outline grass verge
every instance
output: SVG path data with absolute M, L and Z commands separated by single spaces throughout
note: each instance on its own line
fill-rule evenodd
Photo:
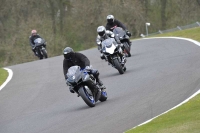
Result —
M 161 34 L 154 36 L 150 36 L 153 37 L 171 37 L 171 36 L 175 37 L 179 37 L 190 38 L 197 41 L 200 41 L 200 27 L 196 27 L 198 28 L 194 28 L 178 31 L 173 32 L 162 34 Z
M 142 126 L 127 131 L 124 133 L 199 133 L 200 131 L 200 94 L 199 94 L 188 102 L 177 108 L 161 116 Z M 170 37 L 168 36 L 179 37 L 190 38 L 197 41 L 200 41 L 200 28 L 193 28 L 191 29 L 190 29 L 179 31 L 163 34 L 162 34 L 155 36 L 151 36 L 154 37 Z
M 200 131 L 200 94 L 199 94 L 188 102 L 177 108 L 159 117 L 144 125 L 128 131 L 124 133 L 199 133 Z
M 0 68 L 0 86 L 5 82 L 8 76 L 8 72 L 4 69 Z

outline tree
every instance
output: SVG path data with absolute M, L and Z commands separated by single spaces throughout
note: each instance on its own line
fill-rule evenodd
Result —
M 166 16 L 166 10 L 167 0 L 160 0 L 161 2 L 161 21 L 162 25 L 161 23 L 162 29 L 165 29 L 166 27 L 166 19 L 167 21 Z

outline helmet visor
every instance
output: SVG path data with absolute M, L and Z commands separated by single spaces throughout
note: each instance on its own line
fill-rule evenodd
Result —
M 105 31 L 100 31 L 102 32 L 98 32 L 99 36 L 104 36 L 105 35 Z
M 113 23 L 113 19 L 107 19 L 108 24 L 109 23 Z
M 68 53 L 66 54 L 64 53 L 65 60 L 66 59 L 70 59 L 72 55 L 72 53 Z

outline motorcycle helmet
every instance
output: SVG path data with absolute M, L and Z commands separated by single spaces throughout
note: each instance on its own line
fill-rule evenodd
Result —
M 104 35 L 105 37 L 106 31 L 106 30 L 104 26 L 99 26 L 97 29 L 97 31 L 98 35 L 103 37 Z
M 68 47 L 67 47 L 63 50 L 63 54 L 65 59 L 69 59 L 74 52 L 72 48 Z
M 32 30 L 31 33 L 32 35 L 36 35 L 37 33 L 37 31 L 36 30 Z
M 114 16 L 112 15 L 108 15 L 107 17 L 107 21 L 110 25 L 111 24 L 114 22 Z

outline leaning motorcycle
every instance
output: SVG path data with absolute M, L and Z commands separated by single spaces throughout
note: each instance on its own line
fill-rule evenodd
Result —
M 38 38 L 34 40 L 35 46 L 35 48 L 34 46 L 37 55 L 39 59 L 48 58 L 47 51 L 45 47 L 46 47 L 45 40 L 41 38 Z
M 124 30 L 120 27 L 116 27 L 115 29 L 114 27 L 113 33 L 114 33 L 116 37 L 118 37 L 120 41 L 123 45 L 124 53 L 126 53 L 129 58 L 131 55 L 130 50 L 131 48 L 129 44 L 129 37 Z
M 107 100 L 107 93 L 105 90 L 101 90 L 95 78 L 91 73 L 90 75 L 90 70 L 88 69 L 80 70 L 82 69 L 78 66 L 73 66 L 68 69 L 67 78 L 67 82 L 66 80 L 67 85 L 71 86 L 74 91 L 79 95 L 77 96 L 81 96 L 82 98 L 89 107 L 94 107 L 96 103 L 98 100 L 102 102 Z
M 109 38 L 105 40 L 102 43 L 102 51 L 105 56 L 109 62 L 110 64 L 111 62 L 112 66 L 118 70 L 120 74 L 122 74 L 126 71 L 126 67 L 125 64 L 122 64 L 122 53 L 123 53 L 122 49 L 119 45 L 119 44 L 116 43 L 115 39 L 111 38 Z

